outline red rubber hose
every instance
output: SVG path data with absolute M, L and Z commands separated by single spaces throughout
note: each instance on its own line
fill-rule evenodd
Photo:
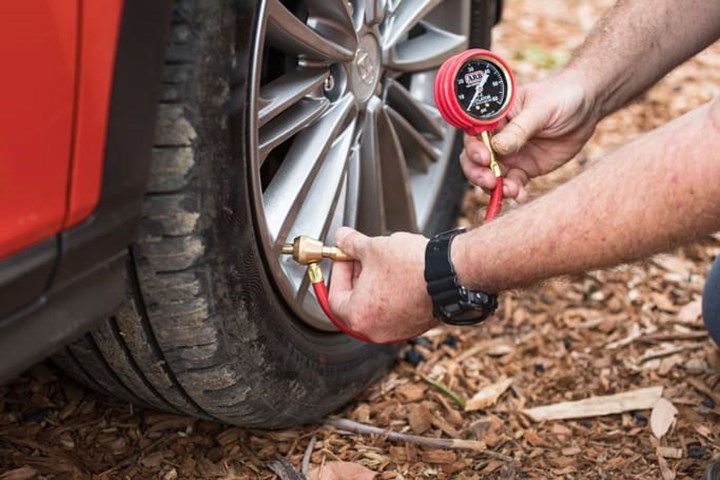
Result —
M 503 192 L 503 177 L 499 176 L 500 177 L 496 177 L 496 185 L 492 192 L 487 209 L 485 215 L 484 220 L 487 221 L 494 219 L 498 215 L 500 211 L 502 206 Z
M 375 342 L 358 332 L 351 329 L 343 322 L 336 317 L 330 308 L 329 301 L 328 291 L 324 281 L 321 280 L 312 284 L 316 297 L 321 308 L 326 315 L 337 328 L 346 334 L 365 343 L 371 343 L 375 344 L 380 343 L 392 344 L 397 343 L 403 343 L 412 339 L 413 337 L 397 340 L 390 342 Z
M 312 284 L 313 288 L 319 304 L 321 308 L 326 315 L 337 328 L 346 334 L 352 337 L 367 343 L 373 343 L 370 339 L 359 333 L 354 331 L 336 317 L 330 309 L 328 295 L 328 291 L 324 281 L 320 281 Z

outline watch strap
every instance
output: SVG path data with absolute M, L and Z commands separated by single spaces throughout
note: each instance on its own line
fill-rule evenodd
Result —
M 458 302 L 462 299 L 451 259 L 451 242 L 456 235 L 463 233 L 465 229 L 457 229 L 441 233 L 430 239 L 425 251 L 425 270 L 424 275 L 427 285 L 427 289 L 433 301 L 434 314 L 438 315 L 437 307 Z
M 451 248 L 454 237 L 465 232 L 465 228 L 458 228 L 437 235 L 429 240 L 425 253 L 425 267 L 424 276 L 426 281 L 428 294 L 431 296 L 434 315 L 447 323 L 457 325 L 469 325 L 481 322 L 493 313 L 497 306 L 497 296 L 480 291 L 473 291 L 467 289 L 458 283 L 451 256 Z

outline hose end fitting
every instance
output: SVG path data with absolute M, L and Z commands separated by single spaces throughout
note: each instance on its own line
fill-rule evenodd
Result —
M 308 263 L 308 268 L 307 273 L 311 284 L 316 284 L 324 281 L 322 271 L 318 262 L 314 262 L 309 264 Z
M 328 258 L 337 261 L 348 261 L 352 259 L 339 248 L 335 247 L 326 246 L 320 241 L 307 236 L 302 235 L 295 238 L 293 243 L 283 245 L 282 249 L 282 253 L 288 255 L 292 255 L 293 259 L 300 264 L 307 265 L 318 262 L 324 258 Z

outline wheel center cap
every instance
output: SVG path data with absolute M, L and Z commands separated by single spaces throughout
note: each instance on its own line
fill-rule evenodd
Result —
M 352 92 L 360 102 L 365 102 L 372 96 L 380 76 L 381 68 L 381 58 L 379 45 L 373 34 L 366 34 L 360 38 L 358 48 L 353 61 L 351 70 Z

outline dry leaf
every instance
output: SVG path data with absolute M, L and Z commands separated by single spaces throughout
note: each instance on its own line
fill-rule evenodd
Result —
M 419 435 L 425 432 L 431 427 L 433 419 L 432 415 L 427 405 L 423 403 L 424 404 L 411 404 L 408 408 L 408 422 L 413 433 Z
M 662 456 L 658 456 L 658 462 L 663 480 L 675 480 L 676 474 L 668 464 L 666 460 Z
M 469 400 L 466 402 L 465 411 L 472 411 L 486 408 L 495 404 L 501 395 L 509 388 L 512 383 L 512 378 L 502 377 L 499 381 L 483 388 L 478 392 Z
M 551 445 L 544 439 L 534 432 L 527 429 L 523 434 L 523 438 L 529 442 L 532 446 L 539 447 L 550 447 Z
M 374 480 L 377 474 L 362 465 L 352 462 L 332 461 L 326 463 L 320 467 L 314 468 L 309 471 L 309 476 L 310 480 Z
M 699 320 L 701 315 L 702 305 L 702 299 L 697 299 L 683 306 L 679 311 L 677 315 L 677 321 L 684 323 L 693 323 L 702 324 Z
M 507 354 L 512 352 L 515 348 L 511 345 L 506 343 L 498 343 L 492 345 L 488 347 L 486 353 L 491 356 L 503 356 Z
M 666 255 L 658 255 L 652 258 L 653 263 L 654 263 L 665 270 L 669 272 L 683 274 L 681 275 L 688 276 L 694 267 L 694 263 L 688 260 L 673 256 Z
M 562 454 L 566 456 L 573 456 L 578 454 L 581 453 L 581 449 L 578 447 L 566 447 L 568 448 L 563 448 L 561 451 Z
M 406 401 L 411 402 L 417 401 L 423 399 L 425 395 L 427 388 L 425 385 L 417 383 L 408 383 L 397 388 L 396 392 L 403 397 Z
M 658 439 L 665 435 L 670 428 L 674 423 L 678 411 L 674 405 L 668 400 L 664 398 L 660 398 L 655 405 L 652 410 L 650 418 L 650 423 L 653 434 Z
M 36 470 L 28 466 L 23 466 L 0 474 L 0 480 L 29 480 L 34 478 L 39 474 Z

